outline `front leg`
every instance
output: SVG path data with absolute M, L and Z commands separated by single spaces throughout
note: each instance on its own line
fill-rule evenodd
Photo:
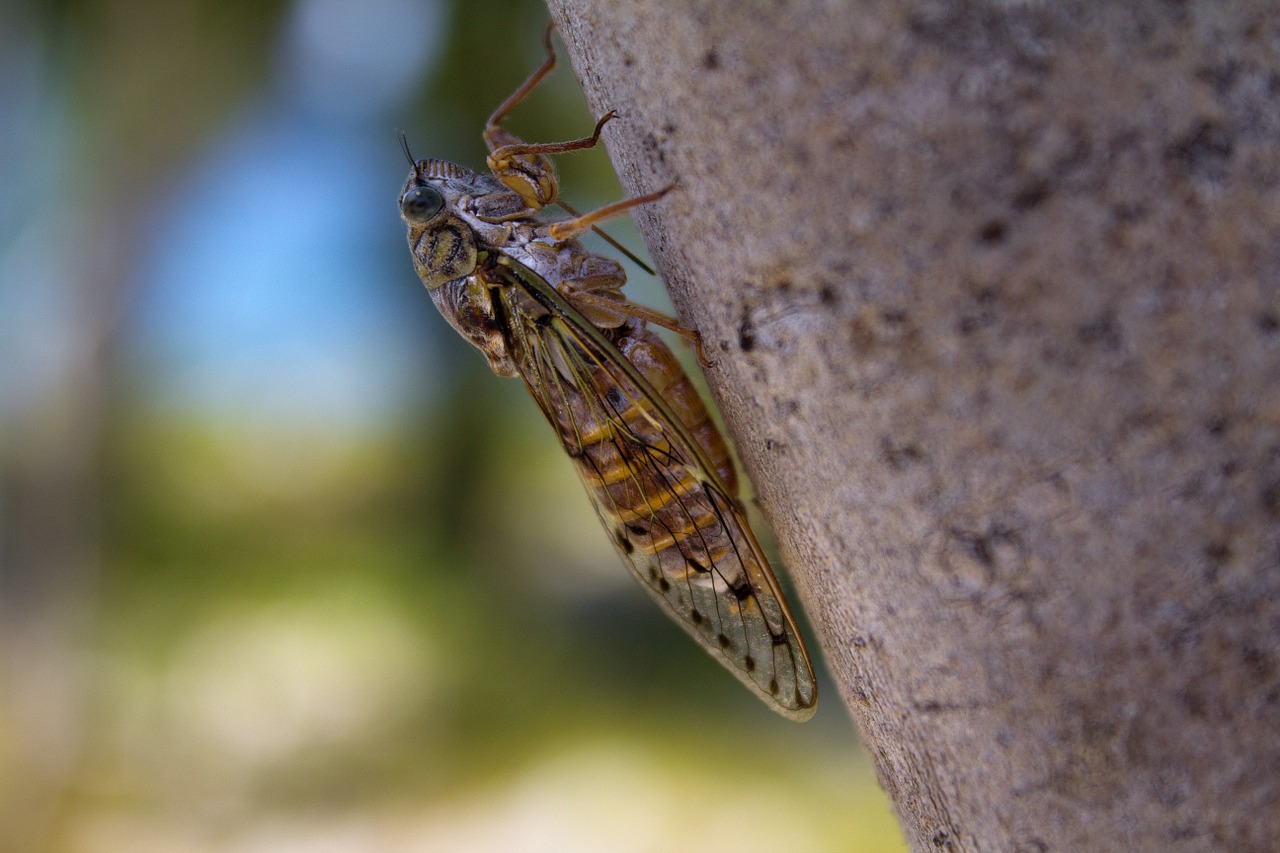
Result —
M 504 128 L 492 126 L 485 131 L 486 143 L 490 145 L 491 152 L 487 158 L 487 164 L 495 177 L 522 196 L 530 206 L 539 209 L 557 201 L 558 180 L 552 163 L 546 155 L 588 149 L 597 145 L 604 125 L 618 115 L 611 110 L 598 120 L 590 136 L 562 142 L 536 144 L 524 143 Z M 503 143 L 495 148 L 495 143 Z
M 555 68 L 557 58 L 552 41 L 554 22 L 549 22 L 544 32 L 544 44 L 547 56 L 543 63 L 492 113 L 487 122 L 484 137 L 490 153 L 507 144 L 519 142 L 519 139 L 500 126 L 509 113 L 528 96 L 531 91 Z
M 558 195 L 558 183 L 552 163 L 546 155 L 592 148 L 597 144 L 603 125 L 617 115 L 611 111 L 599 119 L 591 136 L 559 143 L 533 144 L 525 143 L 501 125 L 506 118 L 555 67 L 557 58 L 552 40 L 553 24 L 549 22 L 544 32 L 545 60 L 489 117 L 484 133 L 484 139 L 490 152 L 486 162 L 496 178 L 520 194 L 532 208 L 539 209 L 555 202 Z

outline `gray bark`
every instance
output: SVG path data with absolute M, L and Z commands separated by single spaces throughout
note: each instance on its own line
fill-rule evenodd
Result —
M 843 3 L 832 0 L 552 0 L 550 6 L 593 111 L 620 111 L 604 137 L 627 192 L 637 194 L 678 180 L 678 189 L 637 217 L 684 322 L 702 331 L 711 385 L 838 684 L 914 850 L 1268 850 L 1280 847 L 1280 164 L 1280 18 L 1264 3 Z

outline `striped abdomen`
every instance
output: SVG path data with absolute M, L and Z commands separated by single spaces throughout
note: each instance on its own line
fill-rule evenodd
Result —
M 617 545 L 632 557 L 652 555 L 669 583 L 704 573 L 736 547 L 722 521 L 724 513 L 733 511 L 728 502 L 736 500 L 736 477 L 723 438 L 683 369 L 663 341 L 637 322 L 619 329 L 615 342 L 620 352 L 644 377 L 700 447 L 714 474 L 701 470 L 696 461 L 672 452 L 672 445 L 662 426 L 665 421 L 649 398 L 627 382 L 613 382 L 601 402 L 570 397 L 564 414 L 572 416 L 579 452 L 572 455 L 607 522 L 613 523 Z M 717 486 L 710 485 L 711 476 L 720 478 Z

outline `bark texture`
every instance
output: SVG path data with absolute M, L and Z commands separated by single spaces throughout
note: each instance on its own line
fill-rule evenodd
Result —
M 637 216 L 685 323 L 702 330 L 712 386 L 838 683 L 915 850 L 1271 850 L 1280 846 L 1280 22 L 1268 5 L 1242 2 L 1131 3 L 825 2 L 821 0 L 552 0 L 551 8 L 593 111 L 619 110 L 604 139 L 626 189 L 633 195 L 678 180 L 678 189 Z

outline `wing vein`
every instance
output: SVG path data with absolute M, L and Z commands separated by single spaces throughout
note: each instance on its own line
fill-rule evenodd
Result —
M 592 504 L 629 570 L 668 613 L 757 695 L 784 714 L 801 720 L 811 715 L 817 694 L 811 666 L 779 588 L 734 496 L 728 493 L 704 449 L 636 365 L 628 362 L 611 338 L 644 333 L 628 325 L 613 331 L 595 328 L 548 283 L 532 271 L 505 258 L 486 269 L 495 279 L 491 292 L 506 322 L 505 338 L 517 370 L 578 469 Z

